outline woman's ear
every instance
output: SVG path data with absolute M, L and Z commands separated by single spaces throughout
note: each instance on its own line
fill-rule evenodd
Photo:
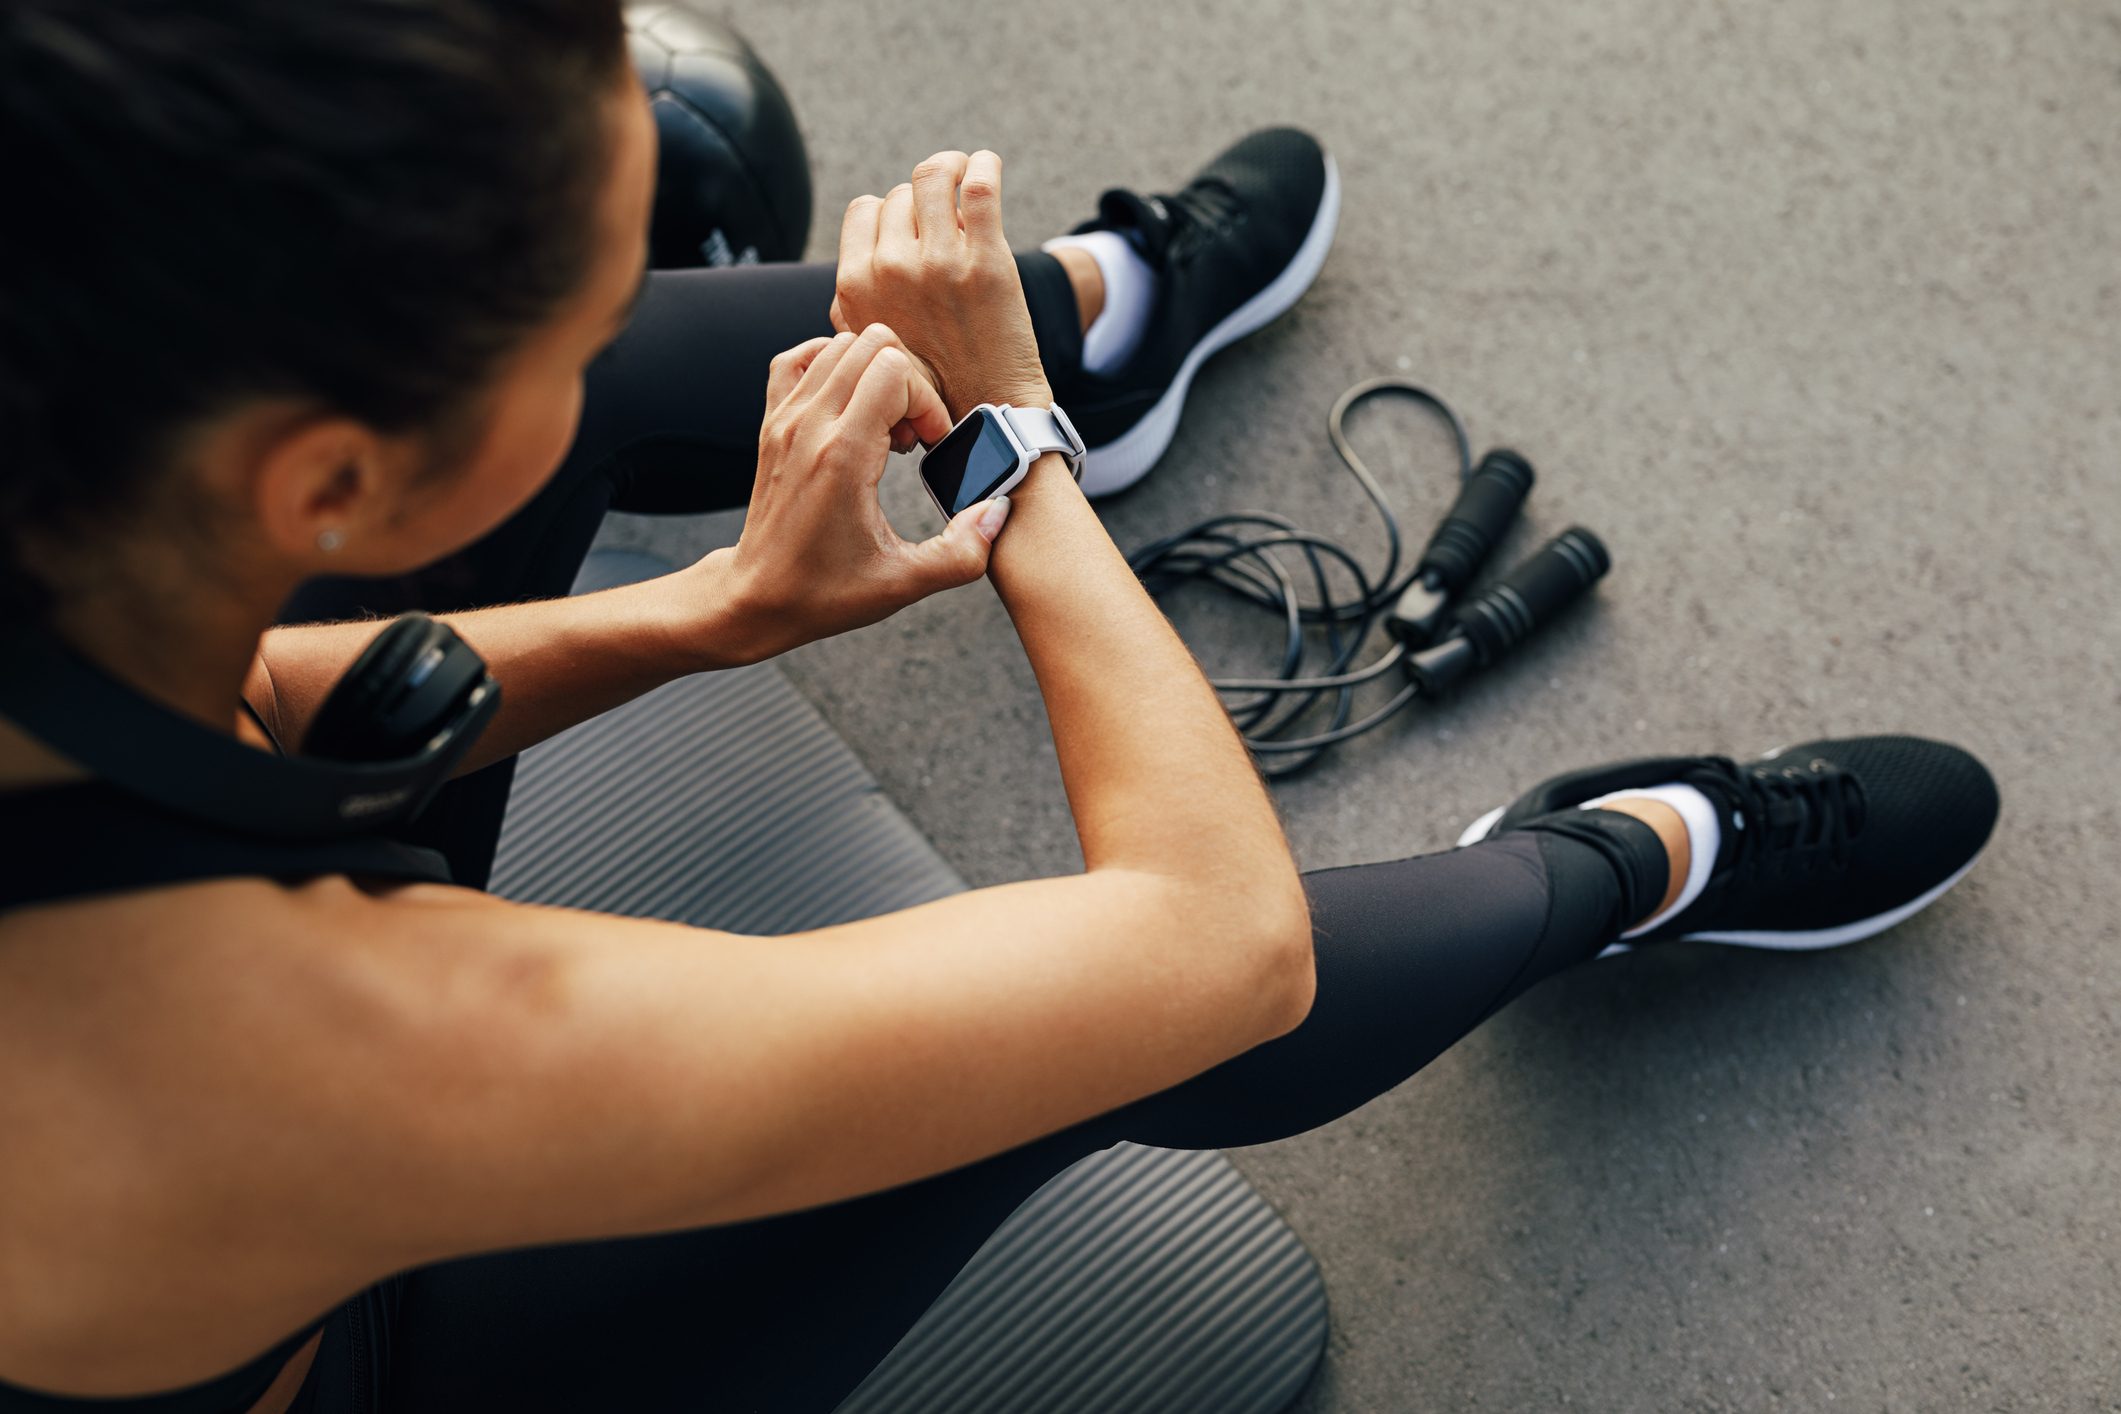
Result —
M 397 557 L 380 531 L 392 521 L 405 476 L 404 451 L 352 419 L 325 416 L 284 425 L 261 441 L 249 480 L 253 508 L 268 545 L 278 557 L 302 565 L 309 574 L 370 572 L 373 562 L 394 564 Z

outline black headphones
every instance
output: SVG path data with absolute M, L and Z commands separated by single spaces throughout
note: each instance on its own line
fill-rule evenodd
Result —
M 451 628 L 419 612 L 391 621 L 368 646 L 319 707 L 297 756 L 270 756 L 165 708 L 103 672 L 45 630 L 11 632 L 0 650 L 0 712 L 48 746 L 119 787 L 172 811 L 220 826 L 295 839 L 322 840 L 371 833 L 410 820 L 428 803 L 499 707 L 501 690 L 481 658 Z

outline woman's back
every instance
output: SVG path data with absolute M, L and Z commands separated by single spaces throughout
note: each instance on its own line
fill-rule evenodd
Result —
M 349 872 L 376 883 L 447 878 L 433 854 L 375 838 L 321 846 L 242 836 L 167 813 L 105 783 L 31 769 L 36 784 L 0 791 L 0 836 L 9 842 L 0 882 L 0 1134 L 0 1275 L 0 1370 L 83 1393 L 183 1383 L 168 1353 L 216 1380 L 190 1393 L 198 1410 L 248 1409 L 259 1401 L 315 1328 L 286 1320 L 287 1298 L 246 1268 L 242 1225 L 216 1224 L 213 1191 L 241 1185 L 286 1117 L 244 1110 L 244 1075 L 268 1075 L 300 1057 L 274 1045 L 276 1032 L 319 1025 L 314 1003 L 337 988 L 318 971 L 333 960 L 300 926 L 321 896 L 346 889 Z M 0 1411 L 38 1410 L 46 1401 L 0 1381 Z M 259 1349 L 258 1331 L 275 1344 L 243 1365 L 235 1362 Z M 262 1299 L 263 1309 L 247 1322 L 241 1308 Z M 330 1294 L 299 1320 L 322 1316 Z

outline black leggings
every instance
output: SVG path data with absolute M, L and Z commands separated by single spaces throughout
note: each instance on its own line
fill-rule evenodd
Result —
M 1298 1029 L 1173 1087 L 1090 1121 L 939 1176 L 814 1210 L 677 1234 L 518 1251 L 424 1268 L 367 1292 L 359 1354 L 342 1317 L 333 1324 L 311 1380 L 318 1411 L 347 1410 L 350 1360 L 363 1359 L 389 1411 L 626 1409 L 640 1414 L 701 1408 L 830 1411 L 884 1356 L 999 1224 L 1038 1187 L 1078 1159 L 1123 1140 L 1164 1147 L 1218 1148 L 1262 1143 L 1316 1128 L 1399 1084 L 1509 1000 L 1559 969 L 1593 956 L 1661 895 L 1666 880 L 1647 826 L 1606 814 L 1597 829 L 1532 830 L 1457 851 L 1307 874 L 1315 927 L 1317 1000 Z M 787 266 L 658 274 L 629 333 L 593 368 L 582 435 L 557 479 L 515 520 L 454 560 L 402 581 L 313 584 L 290 609 L 297 618 L 458 607 L 565 592 L 607 508 L 694 512 L 741 505 L 748 495 L 769 356 L 826 329 L 830 268 Z M 453 784 L 421 827 L 469 879 L 484 880 L 509 782 L 506 764 Z M 1037 254 L 1020 258 L 1048 372 L 1062 391 L 1079 358 L 1076 308 L 1057 263 Z

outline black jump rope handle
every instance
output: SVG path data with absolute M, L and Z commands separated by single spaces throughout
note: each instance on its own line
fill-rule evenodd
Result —
M 1472 474 L 1463 482 L 1459 494 L 1422 553 L 1414 579 L 1397 602 L 1387 622 L 1393 634 L 1414 648 L 1427 644 L 1447 633 L 1449 599 L 1469 583 L 1522 507 L 1536 479 L 1531 464 L 1520 455 L 1506 448 L 1489 451 Z
M 1456 610 L 1450 639 L 1409 657 L 1405 668 L 1426 695 L 1442 693 L 1477 669 L 1490 666 L 1584 594 L 1611 568 L 1610 555 L 1601 541 L 1589 531 L 1578 526 L 1563 532 L 1494 586 Z
M 1422 554 L 1419 567 L 1422 578 L 1434 569 L 1447 589 L 1456 591 L 1467 585 L 1521 508 L 1535 482 L 1533 467 L 1520 455 L 1506 448 L 1489 451 L 1471 476 L 1465 480 L 1459 494 Z

